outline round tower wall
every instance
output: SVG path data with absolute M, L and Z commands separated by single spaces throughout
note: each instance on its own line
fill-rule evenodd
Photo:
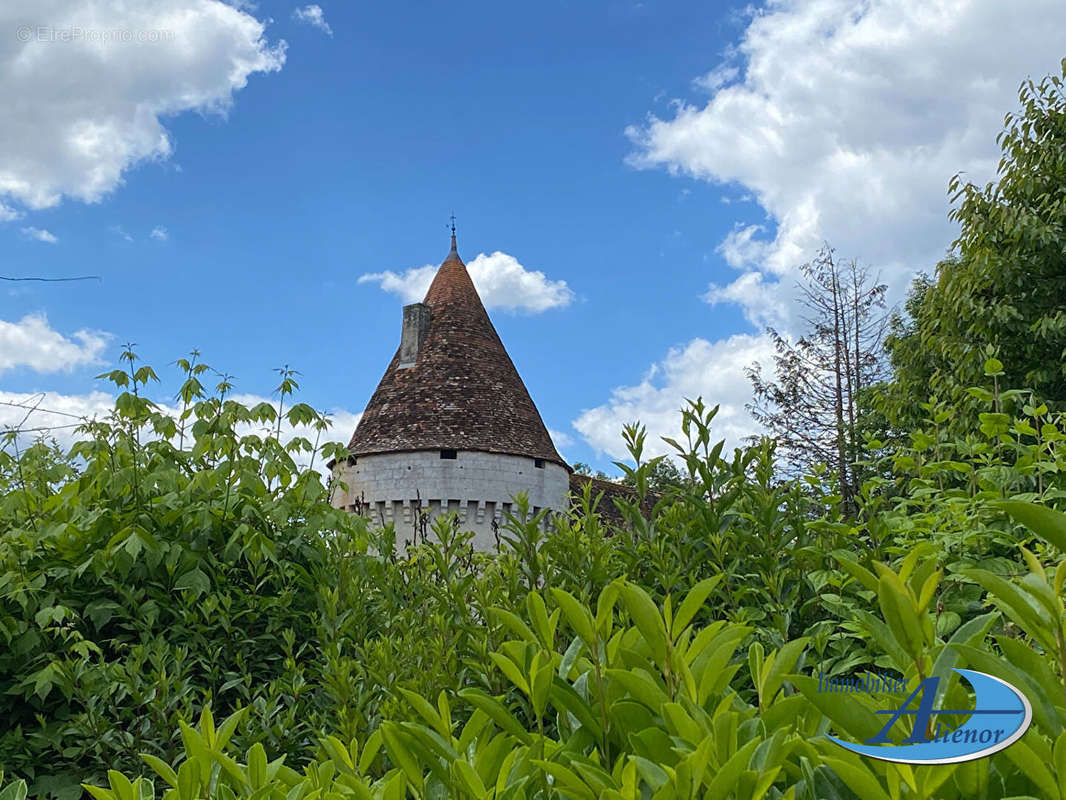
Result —
M 369 517 L 373 525 L 381 527 L 394 522 L 398 545 L 414 539 L 419 526 L 419 515 L 428 515 L 429 524 L 440 513 L 457 512 L 461 530 L 473 531 L 475 549 L 492 552 L 497 546 L 497 530 L 504 527 L 507 513 L 517 512 L 512 498 L 521 491 L 527 492 L 531 514 L 546 508 L 555 511 L 566 510 L 570 473 L 561 465 L 544 460 L 539 468 L 535 458 L 474 451 L 457 451 L 454 458 L 443 458 L 440 450 L 359 455 L 355 464 L 338 463 L 333 471 L 348 487 L 346 492 L 338 491 L 334 499 L 335 506 Z

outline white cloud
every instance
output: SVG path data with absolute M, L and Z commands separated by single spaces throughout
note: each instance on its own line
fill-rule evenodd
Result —
M 169 232 L 164 226 L 155 226 L 150 233 L 150 238 L 157 241 L 167 241 L 169 238 Z
M 738 223 L 720 244 L 717 250 L 731 267 L 739 269 L 762 262 L 769 253 L 770 247 L 766 240 L 754 238 L 765 231 L 764 226 L 755 224 L 745 226 Z
M 540 312 L 553 308 L 566 307 L 575 296 L 564 280 L 549 281 L 540 270 L 527 270 L 512 256 L 495 250 L 491 255 L 480 254 L 467 266 L 473 281 L 487 306 L 495 308 Z
M 153 0 L 131 3 L 120 0 L 5 0 L 0 10 L 0 104 L 5 110 L 0 133 L 0 194 L 35 210 L 55 206 L 66 196 L 93 203 L 122 184 L 123 172 L 144 161 L 168 159 L 174 146 L 161 121 L 167 116 L 190 110 L 225 113 L 235 92 L 245 86 L 251 74 L 279 70 L 284 62 L 284 41 L 272 46 L 264 39 L 264 24 L 245 11 L 217 0 Z
M 335 407 L 327 411 L 332 423 L 327 433 L 323 438 L 322 442 L 338 442 L 347 446 L 362 416 L 362 412 L 353 412 Z
M 713 93 L 722 87 L 734 81 L 739 75 L 739 69 L 735 66 L 726 63 L 720 65 L 704 75 L 693 80 L 693 85 L 705 91 Z
M 12 221 L 20 218 L 23 215 L 18 211 L 0 201 L 0 223 Z
M 490 255 L 481 254 L 465 265 L 482 300 L 486 307 L 535 313 L 566 306 L 573 300 L 574 294 L 564 280 L 549 280 L 540 270 L 528 270 L 512 256 L 497 250 Z M 388 271 L 363 275 L 358 279 L 358 283 L 377 282 L 383 290 L 400 295 L 405 303 L 419 302 L 424 298 L 438 267 L 428 264 L 399 273 Z
M 1066 28 L 1066 4 L 1055 0 L 862 0 L 772 0 L 755 12 L 734 53 L 697 83 L 713 93 L 705 104 L 678 103 L 671 119 L 649 118 L 646 124 L 626 130 L 637 148 L 629 160 L 641 168 L 655 167 L 749 190 L 777 227 L 772 236 L 753 226 L 739 226 L 724 241 L 719 251 L 730 265 L 748 270 L 733 286 L 713 287 L 707 299 L 739 301 L 753 320 L 769 321 L 763 306 L 774 305 L 786 329 L 795 299 L 793 285 L 796 266 L 812 258 L 825 238 L 846 258 L 855 257 L 879 270 L 897 298 L 916 270 L 933 268 L 956 234 L 948 219 L 947 182 L 959 170 L 978 184 L 993 179 L 999 154 L 995 139 L 1002 127 L 1004 114 L 1017 106 L 1016 88 L 1023 79 L 1058 71 Z
M 608 402 L 583 412 L 572 424 L 590 446 L 619 460 L 629 458 L 622 437 L 622 427 L 637 420 L 646 426 L 648 434 L 645 450 L 647 456 L 674 454 L 674 450 L 659 438 L 667 436 L 683 441 L 680 431 L 681 419 L 680 411 L 686 399 L 702 398 L 707 406 L 721 405 L 712 425 L 712 441 L 725 438 L 728 447 L 741 445 L 743 438 L 758 432 L 757 426 L 744 406 L 750 400 L 750 385 L 744 370 L 755 361 L 767 361 L 772 357 L 773 347 L 767 336 L 740 334 L 713 343 L 701 338 L 693 339 L 684 346 L 671 349 L 663 360 L 652 367 L 638 384 L 614 389 Z
M 405 304 L 420 302 L 424 297 L 438 268 L 432 265 L 427 265 L 416 268 L 410 268 L 401 273 L 397 273 L 389 270 L 378 273 L 370 273 L 362 275 L 357 279 L 357 283 L 378 283 L 382 290 L 399 295 Z
M 626 130 L 636 147 L 628 162 L 725 185 L 762 208 L 769 220 L 767 226 L 738 221 L 717 252 L 740 275 L 710 286 L 702 298 L 709 303 L 736 302 L 756 330 L 772 324 L 788 334 L 798 328 L 797 270 L 827 239 L 844 259 L 858 258 L 889 284 L 892 300 L 899 298 L 916 271 L 933 268 L 957 234 L 948 220 L 947 182 L 957 171 L 979 184 L 994 178 L 1004 114 L 1017 107 L 1017 86 L 1024 79 L 1058 71 L 1066 25 L 1066 4 L 1053 0 L 1021 0 L 1007 5 L 993 0 L 771 0 L 754 12 L 740 42 L 719 65 L 694 82 L 711 97 L 697 104 L 678 102 L 668 120 L 650 116 L 646 123 Z M 751 395 L 744 369 L 756 360 L 770 367 L 774 353 L 766 336 L 735 336 L 713 343 L 698 339 L 670 352 L 640 383 L 614 390 L 606 403 L 583 413 L 574 424 L 593 447 L 622 458 L 621 424 L 640 418 L 654 434 L 676 432 L 682 400 L 701 393 L 709 404 L 723 402 L 715 433 L 734 444 L 757 428 L 743 407 Z
M 333 32 L 330 26 L 326 20 L 322 8 L 316 4 L 311 4 L 300 8 L 295 9 L 292 17 L 298 21 L 311 25 L 332 37 Z
M 574 440 L 568 433 L 549 428 L 548 432 L 554 444 L 560 448 L 570 447 L 574 444 Z
M 51 329 L 45 314 L 30 314 L 15 322 L 0 320 L 0 372 L 17 367 L 27 367 L 38 372 L 49 373 L 69 370 L 75 367 L 99 363 L 101 354 L 110 340 L 110 335 L 101 331 L 79 330 L 69 337 Z
M 702 299 L 711 305 L 728 302 L 735 303 L 743 309 L 745 317 L 752 326 L 761 330 L 769 326 L 779 325 L 790 318 L 792 310 L 786 293 L 792 286 L 788 284 L 766 284 L 763 273 L 756 271 L 747 271 L 738 278 L 724 286 L 711 283 Z
M 121 225 L 113 225 L 109 227 L 109 231 L 119 237 L 128 242 L 132 242 L 133 238 Z
M 26 236 L 41 242 L 53 244 L 58 241 L 57 237 L 47 230 L 30 226 L 21 228 L 22 233 Z
M 549 428 L 548 433 L 554 445 L 561 455 L 563 455 L 563 451 L 573 446 L 575 442 L 572 436 L 565 432 Z

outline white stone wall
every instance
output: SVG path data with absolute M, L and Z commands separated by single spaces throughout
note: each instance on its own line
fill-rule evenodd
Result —
M 428 512 L 431 518 L 442 512 L 458 512 L 462 530 L 474 531 L 473 545 L 479 550 L 492 551 L 497 547 L 493 524 L 503 528 L 506 513 L 514 511 L 512 497 L 520 491 L 528 493 L 530 512 L 535 513 L 545 508 L 557 511 L 565 510 L 570 476 L 564 467 L 547 461 L 538 469 L 533 458 L 471 451 L 458 451 L 455 459 L 441 459 L 439 450 L 359 456 L 354 466 L 341 461 L 333 468 L 337 477 L 349 486 L 347 492 L 338 491 L 334 498 L 334 506 L 369 516 L 373 524 L 382 526 L 394 522 L 399 546 L 413 538 L 417 523 L 417 509 Z

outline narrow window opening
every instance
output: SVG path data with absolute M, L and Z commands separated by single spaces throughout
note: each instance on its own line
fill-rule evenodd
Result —
M 457 450 L 453 449 L 440 449 L 440 458 L 443 459 L 453 460 L 457 459 Z
M 540 458 L 535 458 L 534 460 L 535 468 L 543 469 L 545 464 L 544 459 Z

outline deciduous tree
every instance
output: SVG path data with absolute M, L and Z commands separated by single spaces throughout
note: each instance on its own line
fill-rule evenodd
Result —
M 1020 110 L 1007 115 L 1005 127 L 997 140 L 1002 149 L 997 181 L 981 187 L 955 176 L 948 187 L 956 206 L 950 216 L 961 225 L 952 256 L 938 264 L 934 278 L 916 282 L 908 301 L 906 318 L 900 319 L 888 342 L 895 379 L 890 393 L 897 416 L 934 393 L 947 400 L 964 401 L 966 388 L 983 383 L 984 364 L 992 351 L 1003 365 L 1002 385 L 1031 388 L 1054 408 L 1066 405 L 1066 90 L 1066 59 L 1062 62 L 1062 77 L 1051 75 L 1037 83 L 1027 79 L 1019 89 Z
M 799 284 L 808 332 L 795 341 L 771 328 L 767 331 L 773 339 L 777 353 L 774 360 L 775 379 L 768 378 L 758 362 L 747 371 L 754 388 L 754 402 L 747 407 L 777 440 L 778 448 L 794 470 L 808 470 L 818 462 L 827 464 L 837 477 L 845 515 L 854 512 L 853 499 L 862 480 L 856 464 L 863 456 L 860 400 L 867 389 L 883 377 L 882 345 L 885 327 L 884 300 L 886 285 L 875 283 L 868 271 L 853 260 L 842 263 L 836 259 L 833 249 L 826 244 L 815 259 L 801 267 L 803 281 Z

